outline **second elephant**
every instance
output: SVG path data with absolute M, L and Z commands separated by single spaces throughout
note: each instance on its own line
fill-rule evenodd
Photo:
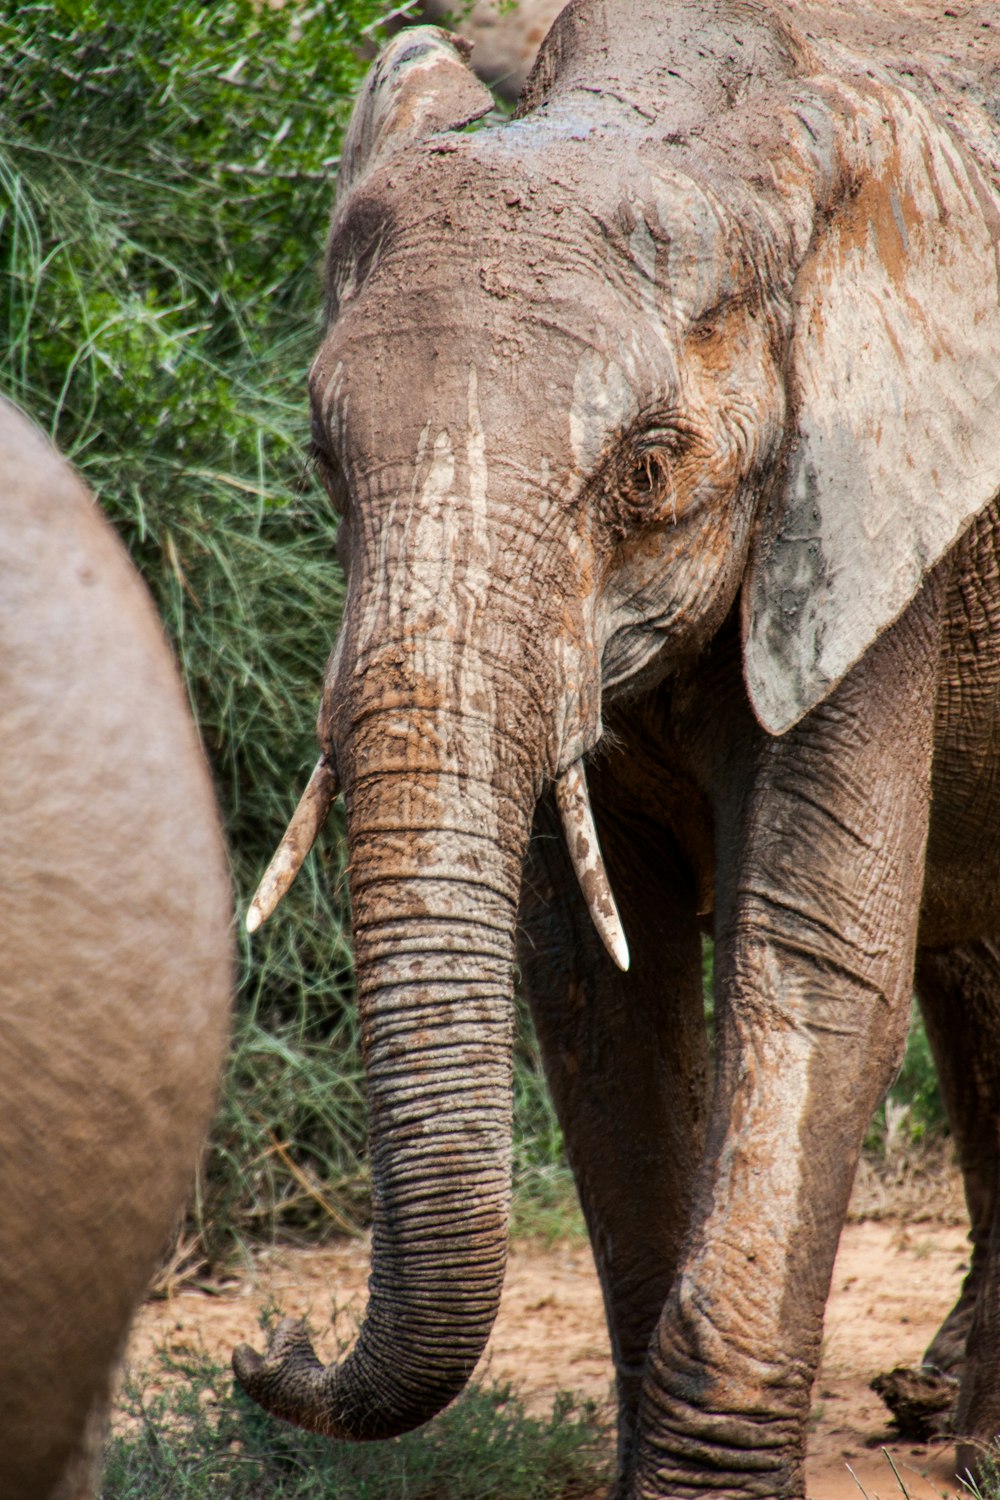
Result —
M 491 101 L 440 32 L 400 35 L 375 65 L 346 139 L 327 263 L 329 327 L 310 375 L 316 457 L 342 524 L 349 593 L 319 715 L 323 758 L 252 917 L 260 919 L 288 881 L 339 783 L 345 796 L 361 1028 L 369 1079 L 375 1220 L 370 1305 L 355 1348 L 339 1368 L 322 1368 L 298 1325 L 283 1327 L 267 1355 L 237 1354 L 239 1378 L 272 1412 L 335 1436 L 382 1438 L 428 1419 L 465 1384 L 487 1341 L 503 1280 L 510 1186 L 512 992 L 518 955 L 604 1287 L 619 1393 L 619 1496 L 803 1496 L 804 1435 L 834 1254 L 865 1128 L 902 1055 L 915 967 L 967 1181 L 975 1248 L 968 1298 L 942 1342 L 959 1351 L 963 1463 L 1000 1429 L 998 1157 L 1000 1110 L 1000 514 L 1000 138 L 960 20 L 927 29 L 886 5 L 823 7 L 748 0 L 575 0 L 556 20 L 512 121 L 465 132 Z M 699 979 L 702 931 L 716 942 L 717 1061 L 711 1091 Z
M 3 1325 L 0 1371 L 0 1500 L 90 1500 L 96 1491 L 111 1383 L 131 1318 L 193 1177 L 213 1102 L 227 1035 L 231 975 L 230 894 L 213 792 L 178 674 L 146 590 L 89 494 L 23 415 L 0 399 L 0 936 L 0 1303 Z

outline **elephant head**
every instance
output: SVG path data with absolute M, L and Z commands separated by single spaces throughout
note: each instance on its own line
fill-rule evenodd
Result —
M 467 131 L 491 104 L 449 39 L 431 28 L 399 35 L 376 64 L 355 109 L 344 152 L 327 260 L 328 328 L 310 378 L 316 460 L 341 521 L 348 596 L 319 715 L 323 757 L 249 919 L 256 926 L 288 883 L 339 785 L 346 800 L 360 1014 L 369 1080 L 375 1215 L 370 1306 L 355 1349 L 339 1368 L 323 1369 L 299 1326 L 282 1327 L 266 1359 L 239 1350 L 235 1369 L 249 1393 L 279 1415 L 337 1436 L 385 1437 L 430 1418 L 468 1379 L 491 1328 L 503 1276 L 509 1187 L 512 986 L 519 883 L 537 799 L 554 784 L 584 895 L 612 956 L 624 966 L 628 955 L 590 820 L 583 762 L 601 741 L 605 706 L 689 665 L 735 607 L 741 611 L 746 689 L 761 725 L 778 735 L 820 702 L 913 597 L 927 571 L 1000 484 L 1000 458 L 975 409 L 997 382 L 1000 321 L 987 189 L 978 163 L 916 97 L 814 49 L 766 4 L 576 1 L 555 22 L 513 121 Z

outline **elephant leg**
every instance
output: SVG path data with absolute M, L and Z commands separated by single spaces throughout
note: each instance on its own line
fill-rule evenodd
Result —
M 917 956 L 916 983 L 924 1021 L 962 1173 L 970 1219 L 971 1263 L 958 1301 L 924 1355 L 924 1363 L 944 1373 L 960 1375 L 977 1295 L 989 1263 L 989 1244 L 996 1212 L 1000 1143 L 996 1132 L 1000 1114 L 1000 1057 L 995 1053 L 991 1040 L 1000 1036 L 1000 951 L 992 941 L 980 941 L 946 949 L 920 949 Z
M 901 1058 L 909 1013 L 927 831 L 938 633 L 935 610 L 905 615 L 819 708 L 781 738 L 768 739 L 751 724 L 716 731 L 745 737 L 718 760 L 742 773 L 718 781 L 719 888 L 716 945 L 716 1080 L 705 1153 L 685 1255 L 652 1341 L 640 1407 L 635 1494 L 647 1500 L 686 1496 L 804 1497 L 805 1432 L 833 1263 L 864 1131 Z
M 701 949 L 690 877 L 685 877 L 664 830 L 643 819 L 610 816 L 602 798 L 602 766 L 589 776 L 599 835 L 631 951 L 630 971 L 623 975 L 604 953 L 576 884 L 552 798 L 543 799 L 537 814 L 522 897 L 521 972 L 593 1247 L 607 1313 L 619 1401 L 619 1492 L 624 1494 L 631 1465 L 636 1411 L 649 1339 L 670 1286 L 688 1221 L 692 1186 L 700 1156 L 708 1062 L 701 975 Z
M 91 1500 L 98 1492 L 100 1476 L 109 1429 L 111 1400 L 109 1391 L 102 1390 L 95 1397 L 78 1444 L 49 1500 Z
M 1000 947 L 993 941 L 976 941 L 945 950 L 920 950 L 917 968 L 918 993 L 962 1172 L 971 1226 L 972 1258 L 960 1297 L 924 1355 L 924 1363 L 962 1378 L 955 1428 L 960 1435 L 959 1472 L 973 1466 L 980 1444 L 991 1442 L 1000 1430 L 1000 1227 L 997 1190 L 1000 1167 L 1000 1056 L 995 1045 L 1000 1033 Z

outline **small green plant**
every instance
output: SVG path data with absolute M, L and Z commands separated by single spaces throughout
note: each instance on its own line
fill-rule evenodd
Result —
M 174 1358 L 161 1351 L 159 1368 L 128 1377 L 111 1444 L 100 1500 L 246 1500 L 316 1500 L 336 1494 L 342 1500 L 525 1500 L 566 1500 L 598 1491 L 608 1480 L 611 1444 L 605 1423 L 594 1406 L 561 1394 L 547 1417 L 530 1416 L 510 1385 L 475 1384 L 431 1424 L 391 1442 L 355 1445 L 331 1442 L 270 1419 L 234 1388 L 230 1372 L 206 1357 Z
M 960 1482 L 966 1492 L 976 1500 L 1000 1500 L 1000 1443 L 995 1441 L 980 1457 L 978 1467 L 978 1475 L 975 1479 L 970 1476 L 960 1477 Z
M 866 1150 L 873 1155 L 884 1155 L 888 1143 L 902 1139 L 904 1144 L 917 1146 L 943 1135 L 947 1130 L 947 1121 L 937 1082 L 935 1067 L 919 1010 L 914 1001 L 903 1065 L 884 1102 L 880 1105 L 866 1139 Z
M 980 1457 L 979 1476 L 975 1479 L 968 1475 L 957 1477 L 961 1489 L 955 1493 L 956 1499 L 960 1495 L 971 1496 L 973 1500 L 1000 1500 L 1000 1444 L 995 1443 Z M 910 1492 L 889 1449 L 883 1448 L 882 1453 L 895 1481 L 903 1500 L 909 1500 Z M 860 1492 L 868 1500 L 868 1493 L 848 1463 L 847 1468 Z

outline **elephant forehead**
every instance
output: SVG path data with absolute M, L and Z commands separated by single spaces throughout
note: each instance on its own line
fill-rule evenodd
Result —
M 394 283 L 417 299 L 445 290 L 459 301 L 478 288 L 499 301 L 515 299 L 522 309 L 536 307 L 559 293 L 559 283 L 577 273 L 588 279 L 584 304 L 633 290 L 632 283 L 648 276 L 649 258 L 644 245 L 634 241 L 635 217 L 618 204 L 634 194 L 627 184 L 638 157 L 620 143 L 574 141 L 581 150 L 572 154 L 504 148 L 505 126 L 470 137 L 437 138 L 399 163 L 375 172 L 363 188 L 351 194 L 336 218 L 329 249 L 328 280 L 337 308 L 342 310 L 374 280 L 389 295 Z
M 444 292 L 461 304 L 480 290 L 499 302 L 514 303 L 523 318 L 564 297 L 614 317 L 610 303 L 677 328 L 752 283 L 766 219 L 760 203 L 718 165 L 711 170 L 685 146 L 651 142 L 633 123 L 601 115 L 613 102 L 605 99 L 578 106 L 575 101 L 469 136 L 439 136 L 371 174 L 364 186 L 351 193 L 338 213 L 330 243 L 328 280 L 335 303 L 342 310 L 374 280 L 391 296 L 392 284 L 413 302 Z M 484 309 L 487 319 L 502 321 L 502 309 Z
M 399 288 L 391 299 L 374 284 L 331 329 L 314 364 L 310 380 L 314 409 L 347 465 L 413 461 L 426 426 L 463 445 L 470 424 L 469 379 L 476 381 L 478 424 L 494 461 L 519 466 L 545 458 L 550 472 L 588 470 L 611 432 L 629 423 L 651 396 L 675 385 L 674 346 L 661 327 L 587 297 L 584 278 L 573 284 L 568 279 L 539 311 L 476 286 L 457 299 L 444 289 Z
M 572 383 L 564 377 L 562 390 L 546 389 L 546 400 L 539 400 L 540 384 L 525 381 L 523 388 L 513 389 L 492 360 L 474 358 L 410 367 L 396 358 L 352 368 L 342 360 L 314 371 L 314 386 L 325 429 L 346 470 L 356 498 L 403 493 L 435 510 L 452 506 L 456 498 L 481 506 L 488 492 L 494 505 L 532 491 L 555 494 L 563 490 L 566 477 L 578 469 L 581 438 L 570 436 L 587 416 L 581 397 L 574 405 Z
M 532 269 L 549 260 L 551 270 L 564 261 L 580 267 L 621 294 L 637 293 L 640 300 L 651 285 L 670 291 L 670 309 L 683 320 L 698 316 L 724 297 L 736 294 L 755 276 L 755 240 L 768 236 L 767 216 L 760 201 L 716 159 L 693 159 L 689 145 L 650 144 L 644 134 L 615 121 L 615 127 L 565 106 L 538 118 L 516 122 L 473 136 L 460 164 L 482 182 L 482 191 L 514 211 L 504 224 L 500 247 L 509 263 L 517 259 L 517 231 L 525 232 L 523 256 Z M 469 202 L 456 177 L 455 201 Z M 477 228 L 470 219 L 466 233 Z

